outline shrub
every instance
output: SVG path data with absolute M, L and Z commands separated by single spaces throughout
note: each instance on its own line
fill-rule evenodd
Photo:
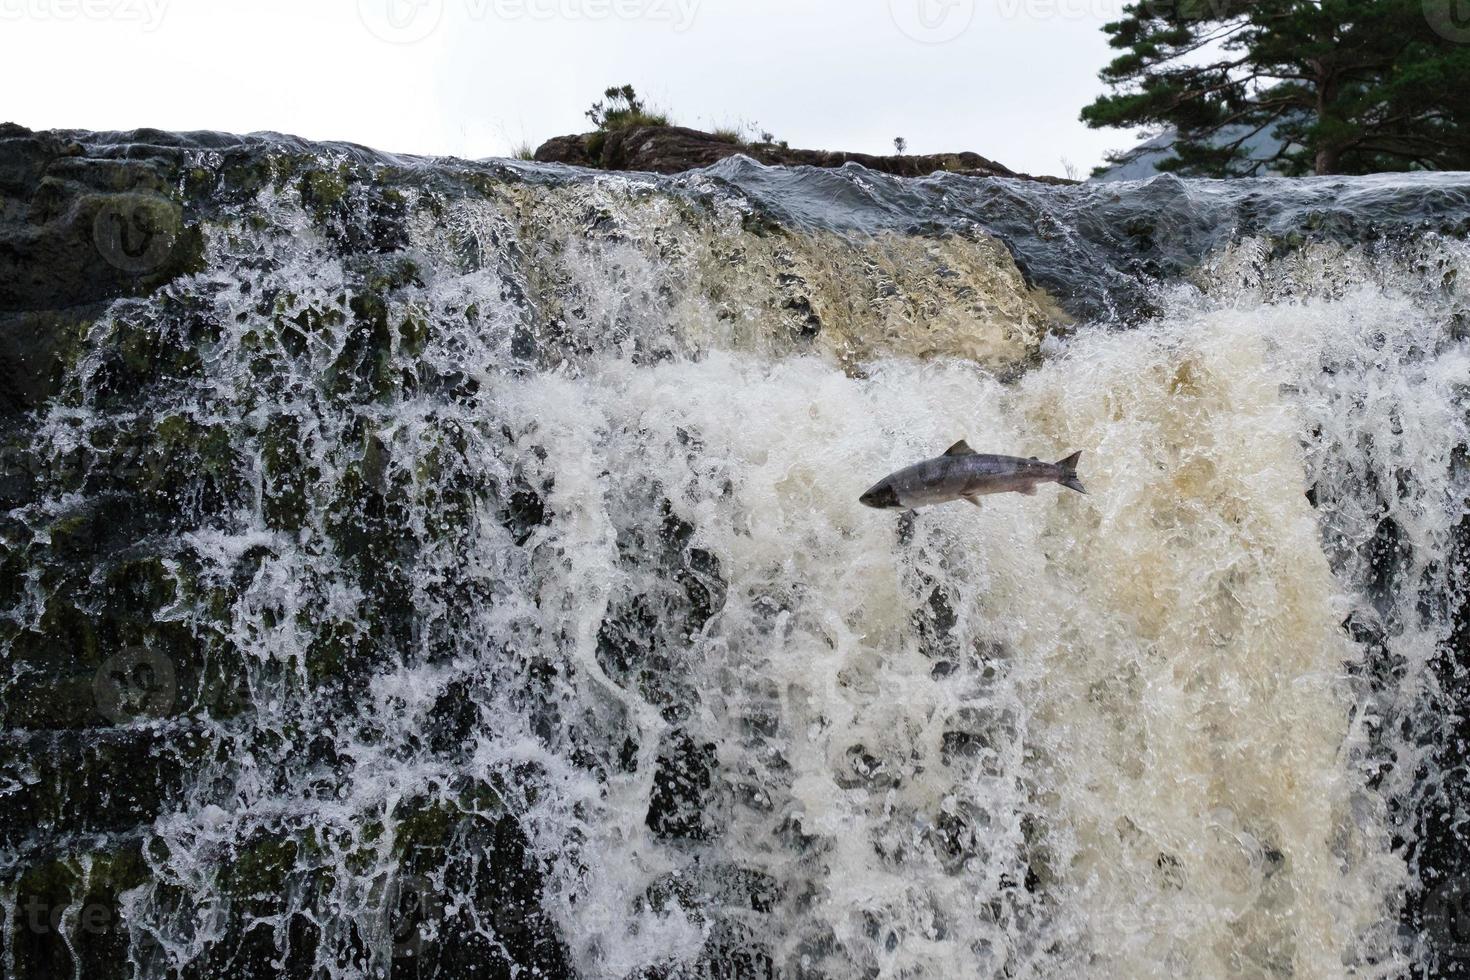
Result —
M 649 109 L 637 95 L 632 85 L 610 87 L 605 92 L 603 101 L 595 102 L 586 114 L 601 133 L 638 126 L 667 126 L 671 124 L 669 118 L 665 113 Z
M 757 123 L 747 120 L 742 120 L 736 124 L 725 124 L 714 128 L 711 134 L 721 141 L 742 146 L 765 145 L 778 145 L 774 133 L 764 129 Z

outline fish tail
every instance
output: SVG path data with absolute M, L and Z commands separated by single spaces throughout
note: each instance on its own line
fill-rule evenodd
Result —
M 1057 481 L 1060 485 L 1087 495 L 1087 491 L 1076 475 L 1076 469 L 1082 455 L 1080 451 L 1054 464 L 1063 471 L 1061 476 Z

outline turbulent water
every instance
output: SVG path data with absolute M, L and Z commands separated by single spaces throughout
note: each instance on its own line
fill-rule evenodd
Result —
M 117 300 L 81 332 L 55 396 L 30 412 L 18 445 L 31 481 L 5 522 L 7 759 L 0 791 L 7 818 L 4 972 L 24 976 L 577 977 L 1379 977 L 1451 975 L 1466 962 L 1459 722 L 1465 632 L 1470 177 L 1452 176 L 1055 187 L 1004 181 L 762 169 L 743 160 L 675 179 L 390 158 L 264 139 L 184 143 L 179 183 L 161 192 L 200 235 L 190 270 L 148 294 Z M 1081 449 L 1087 497 L 1048 489 L 896 517 L 856 503 L 872 480 L 964 437 L 979 450 L 1055 459 Z M 126 141 L 93 137 L 88 154 L 125 157 Z M 75 662 L 34 666 L 59 641 Z

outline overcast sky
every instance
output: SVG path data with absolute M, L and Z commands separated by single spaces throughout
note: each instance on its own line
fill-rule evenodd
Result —
M 630 83 L 678 122 L 701 127 L 747 124 L 803 148 L 890 152 L 894 136 L 905 136 L 911 153 L 973 150 L 1023 172 L 1060 174 L 1065 157 L 1084 174 L 1109 150 L 1137 142 L 1128 131 L 1090 131 L 1077 121 L 1079 109 L 1102 90 L 1095 76 L 1111 55 L 1100 25 L 1116 17 L 1124 0 L 0 0 L 0 116 L 32 128 L 277 130 L 310 138 L 349 140 L 392 151 L 477 157 L 507 155 L 516 144 L 589 129 L 582 112 L 610 84 Z

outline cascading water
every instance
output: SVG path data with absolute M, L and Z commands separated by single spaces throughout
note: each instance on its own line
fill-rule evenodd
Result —
M 281 138 L 148 134 L 13 139 L 5 207 L 31 224 L 8 242 L 10 321 L 52 330 L 7 422 L 0 586 L 5 751 L 0 771 L 2 971 L 16 977 L 1303 977 L 1452 975 L 1467 962 L 1461 841 L 1470 360 L 1466 337 L 1470 176 L 1139 184 L 1103 188 L 761 168 L 742 160 L 675 179 L 389 157 Z M 1080 448 L 1089 497 L 1047 491 L 897 517 L 856 503 L 872 479 L 965 437 L 982 449 L 1057 458 Z M 18 272 L 48 234 L 103 268 L 96 304 L 82 316 Z M 167 247 L 108 251 L 144 226 Z

